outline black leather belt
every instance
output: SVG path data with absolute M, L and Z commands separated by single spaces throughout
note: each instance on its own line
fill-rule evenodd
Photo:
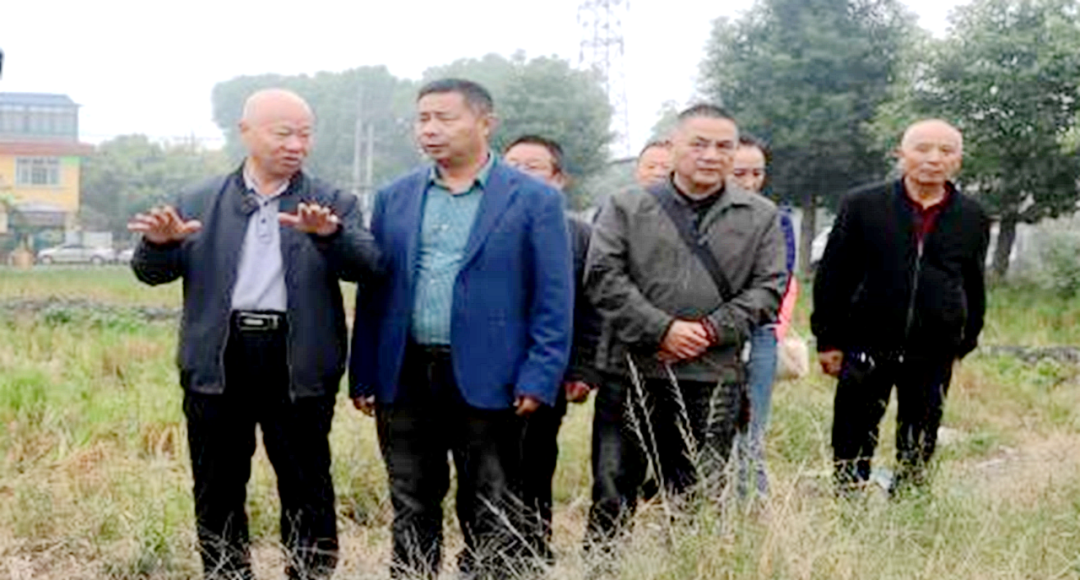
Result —
M 282 330 L 285 328 L 286 316 L 283 312 L 259 311 L 234 311 L 232 315 L 234 326 L 242 331 L 271 332 Z
M 442 359 L 451 357 L 451 347 L 448 345 L 423 345 L 410 341 L 409 348 L 419 355 L 429 359 Z

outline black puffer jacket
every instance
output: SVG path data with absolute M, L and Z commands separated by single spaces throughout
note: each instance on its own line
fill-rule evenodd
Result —
M 952 189 L 936 222 L 920 245 L 916 230 L 916 211 L 908 200 L 902 180 L 857 189 L 846 196 L 830 235 L 814 284 L 814 311 L 810 320 L 820 351 L 830 349 L 875 351 L 890 354 L 951 354 L 960 358 L 975 348 L 983 323 L 986 303 L 984 273 L 990 222 L 980 204 Z

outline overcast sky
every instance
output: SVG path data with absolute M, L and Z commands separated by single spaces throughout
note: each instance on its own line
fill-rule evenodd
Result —
M 0 91 L 66 93 L 81 105 L 80 129 L 82 140 L 94 143 L 122 134 L 141 133 L 160 138 L 195 135 L 211 146 L 221 143 L 221 134 L 212 120 L 211 91 L 215 83 L 241 75 L 268 73 L 297 74 L 382 64 L 399 77 L 418 78 L 424 69 L 460 58 L 524 50 L 528 56 L 558 55 L 577 63 L 582 33 L 576 19 L 579 0 L 502 0 L 414 1 L 266 0 L 3 0 L 0 35 L 5 61 Z M 712 22 L 718 16 L 736 16 L 752 4 L 752 0 L 632 0 L 623 28 L 626 45 L 625 72 L 632 148 L 644 142 L 664 100 L 684 104 L 693 97 L 699 65 Z M 962 0 L 904 0 L 920 18 L 920 24 L 938 35 L 945 31 L 947 12 Z

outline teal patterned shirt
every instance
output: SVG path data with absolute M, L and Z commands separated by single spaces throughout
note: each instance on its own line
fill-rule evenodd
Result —
M 447 187 L 434 166 L 429 175 L 423 204 L 416 272 L 416 286 L 412 316 L 412 339 L 422 345 L 450 345 L 451 314 L 454 285 L 494 160 L 494 154 L 489 154 L 489 158 L 467 191 L 455 194 Z

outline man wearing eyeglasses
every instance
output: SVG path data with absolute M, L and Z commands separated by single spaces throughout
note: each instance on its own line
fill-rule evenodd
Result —
M 586 548 L 610 553 L 629 527 L 648 467 L 651 463 L 666 497 L 686 506 L 696 492 L 718 502 L 732 442 L 743 405 L 744 381 L 739 353 L 752 328 L 775 317 L 784 281 L 783 240 L 774 204 L 729 182 L 739 131 L 730 113 L 711 104 L 698 104 L 680 113 L 672 144 L 672 171 L 667 179 L 649 187 L 610 195 L 594 226 L 587 259 L 585 291 L 603 319 L 595 360 L 601 374 L 593 426 L 593 502 L 589 517 Z
M 552 483 L 558 456 L 557 436 L 569 402 L 584 403 L 598 382 L 593 362 L 595 355 L 595 344 L 599 330 L 598 315 L 584 296 L 583 285 L 584 269 L 591 231 L 591 224 L 576 216 L 568 215 L 566 221 L 571 238 L 575 286 L 573 337 L 569 366 L 554 406 L 542 406 L 528 418 L 522 441 L 523 456 L 530 459 L 524 464 L 522 493 L 525 504 L 535 515 L 538 525 L 534 545 L 538 555 L 552 563 L 554 557 L 551 547 L 552 525 Z M 507 164 L 561 191 L 569 185 L 562 148 L 556 141 L 537 135 L 524 135 L 514 140 L 503 152 Z

